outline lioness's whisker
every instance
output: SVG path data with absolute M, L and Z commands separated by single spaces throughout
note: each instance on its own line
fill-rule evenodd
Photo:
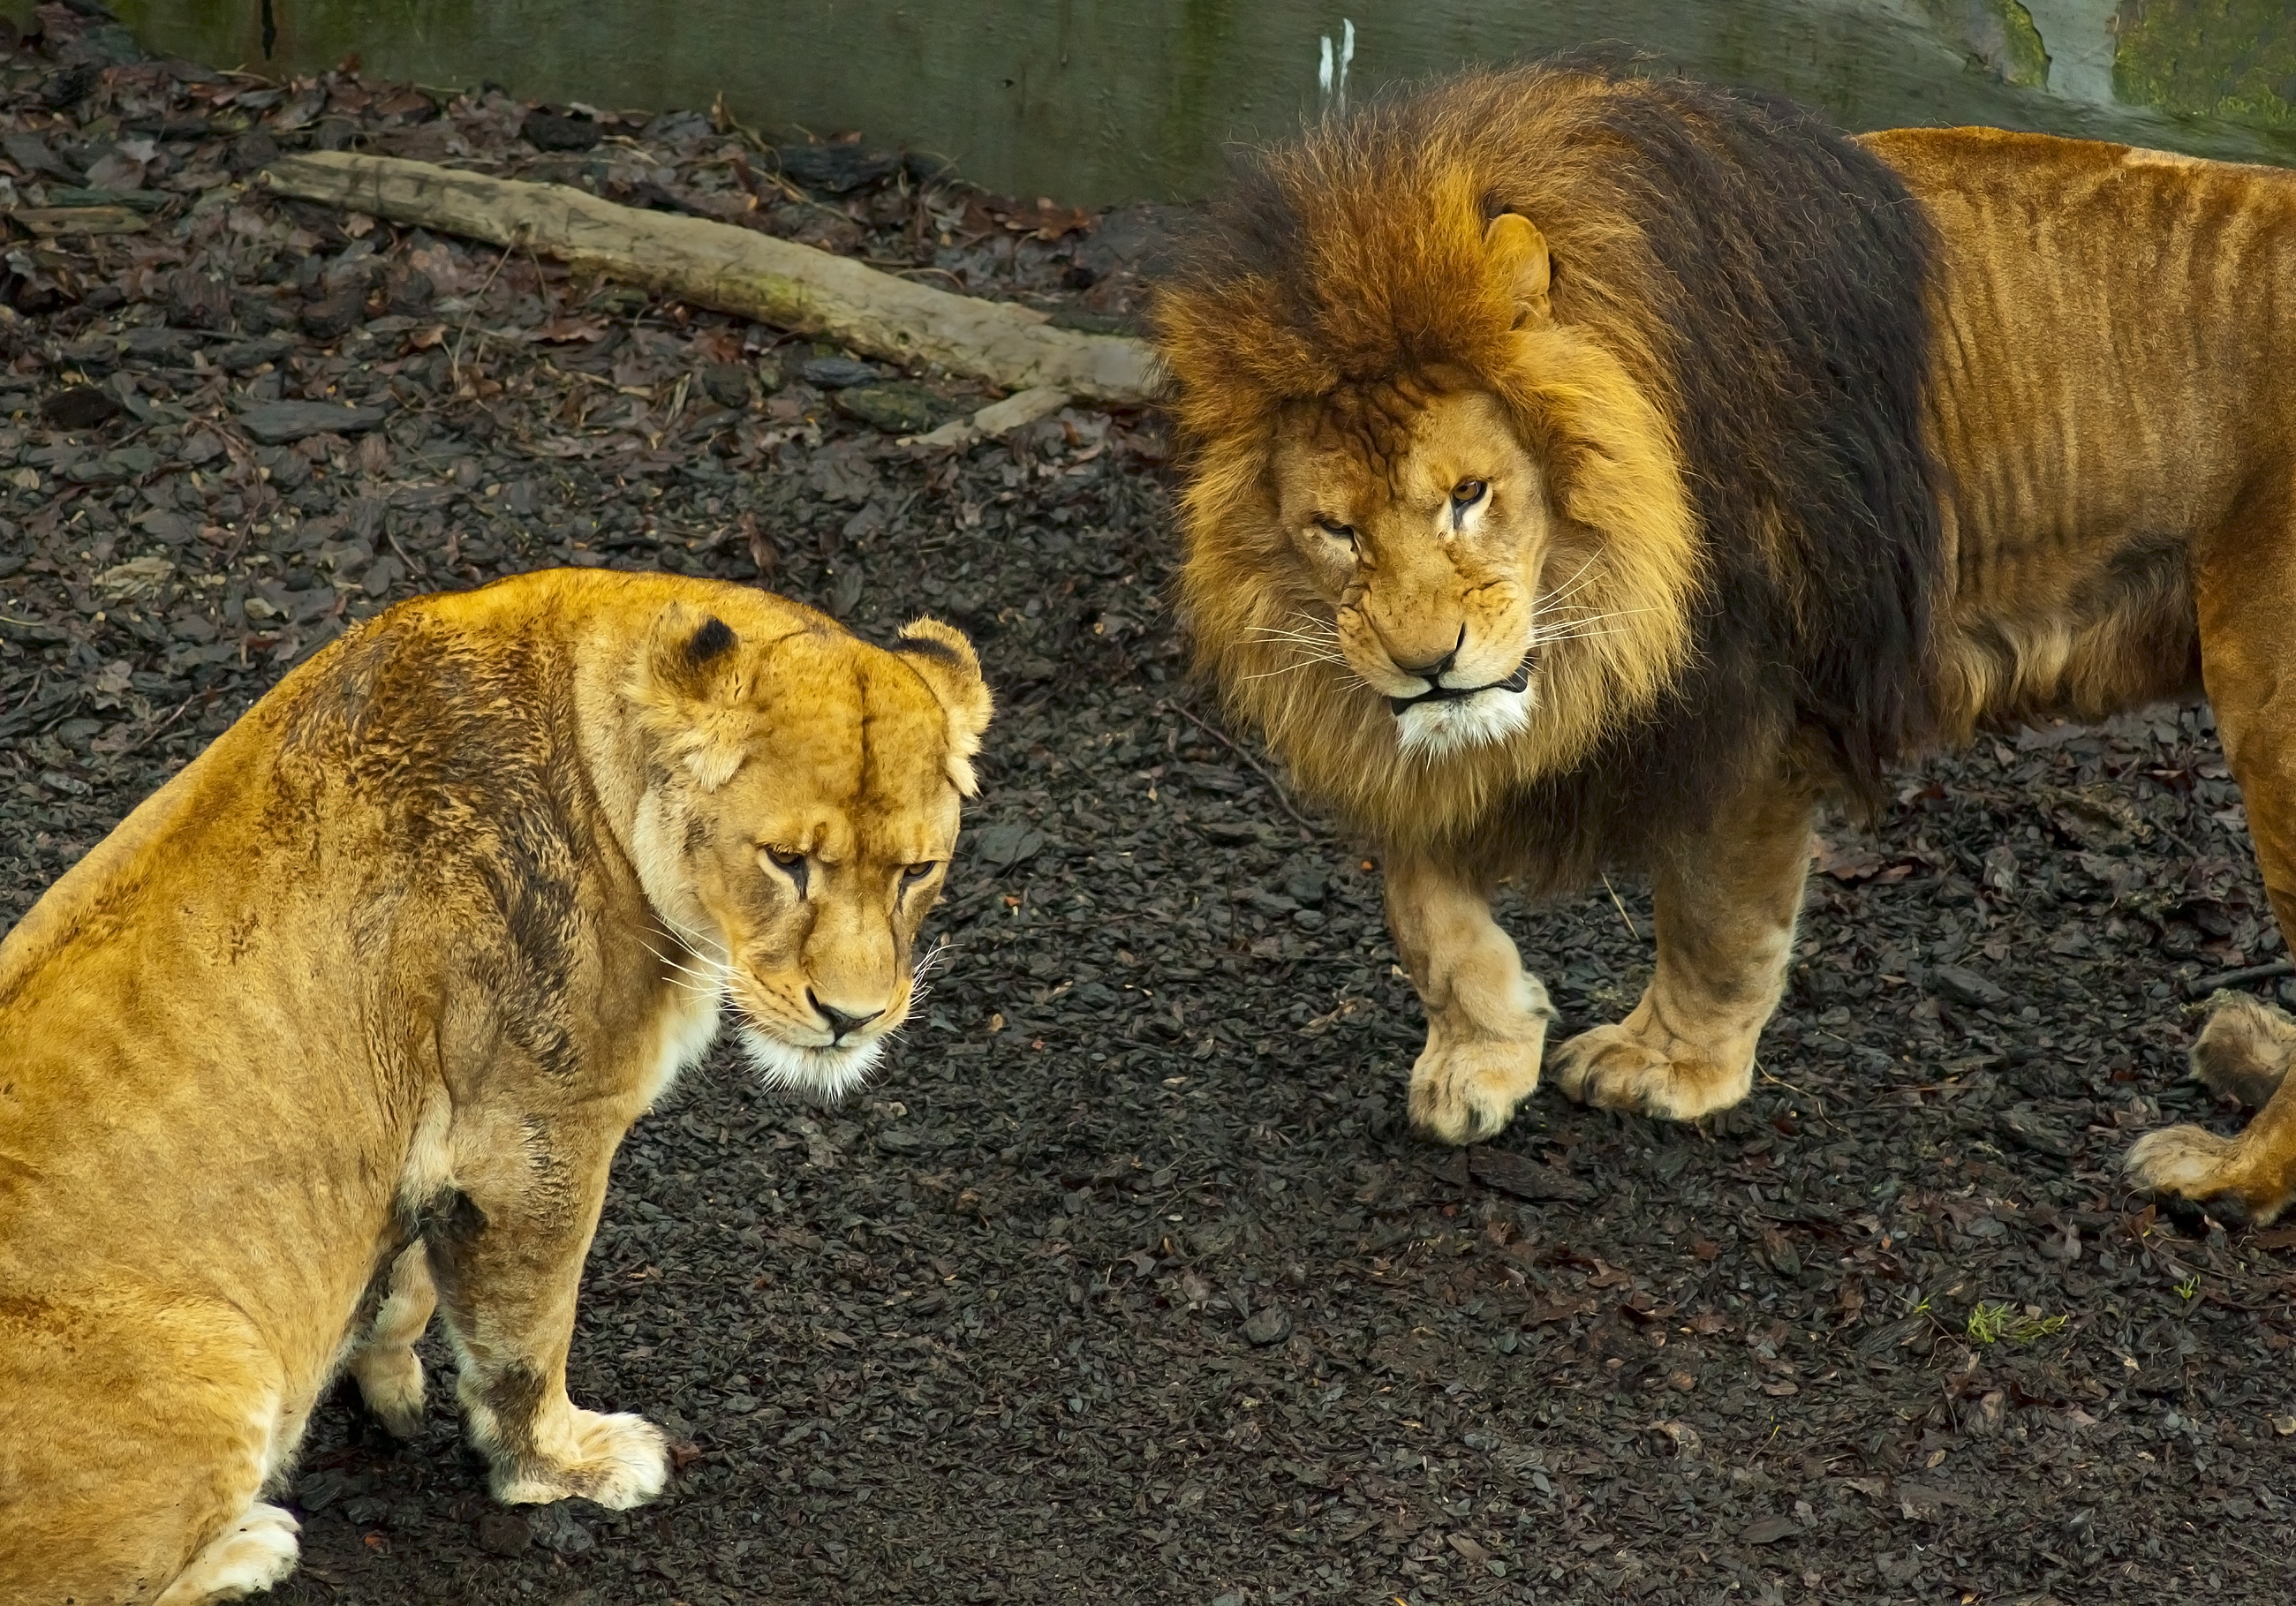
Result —
M 716 983 L 724 980 L 723 968 L 717 971 L 709 971 L 687 965 L 653 949 L 648 945 L 644 945 L 658 961 L 671 969 L 706 981 Z
M 711 949 L 725 954 L 725 946 L 722 941 L 690 928 L 658 909 L 652 912 L 666 929 L 666 934 L 674 935 L 700 957 L 709 958 Z M 715 962 L 725 964 L 731 956 L 727 955 Z
M 698 997 L 724 998 L 726 989 L 726 977 L 723 968 L 713 974 L 684 964 L 661 953 L 640 938 L 640 945 L 660 963 L 676 972 L 683 972 L 683 976 L 673 975 L 668 979 L 675 985 Z M 684 976 L 693 977 L 693 980 L 684 979 Z

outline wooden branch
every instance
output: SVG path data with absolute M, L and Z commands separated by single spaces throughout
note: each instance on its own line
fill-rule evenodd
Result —
M 1154 362 L 1145 341 L 1056 329 L 1040 310 L 935 290 L 800 244 L 711 220 L 623 207 L 569 186 L 503 179 L 413 160 L 339 152 L 284 156 L 264 172 L 275 193 L 536 252 L 707 307 L 803 334 L 824 337 L 852 350 L 907 365 L 936 366 L 1010 390 L 1050 389 L 1103 402 L 1135 402 L 1152 398 L 1158 389 Z

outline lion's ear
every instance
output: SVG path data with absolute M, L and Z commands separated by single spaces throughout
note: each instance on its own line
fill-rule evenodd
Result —
M 1484 243 L 1493 275 L 1508 287 L 1517 307 L 1516 328 L 1538 328 L 1553 321 L 1550 301 L 1551 260 L 1545 237 L 1526 217 L 1515 213 L 1503 213 L 1493 218 L 1486 229 Z
M 684 762 L 696 781 L 708 789 L 722 784 L 741 764 L 749 722 L 738 705 L 739 635 L 724 621 L 683 602 L 672 602 L 655 618 L 627 692 L 644 726 Z
M 903 628 L 892 649 L 926 683 L 947 717 L 948 751 L 946 773 L 963 796 L 973 796 L 979 789 L 972 764 L 993 711 L 993 700 L 971 643 L 959 631 L 937 620 L 922 617 Z

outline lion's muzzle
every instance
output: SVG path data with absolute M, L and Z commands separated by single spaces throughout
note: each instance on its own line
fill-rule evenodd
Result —
M 1399 746 L 1406 754 L 1431 758 L 1466 748 L 1504 742 L 1528 725 L 1537 699 L 1533 683 L 1538 657 L 1535 651 L 1525 653 L 1512 672 L 1501 679 L 1470 687 L 1436 684 L 1415 695 L 1389 699 L 1397 723 Z
M 1522 692 L 1527 690 L 1535 665 L 1535 651 L 1525 654 L 1513 671 L 1503 679 L 1473 686 L 1450 686 L 1432 683 L 1427 691 L 1411 696 L 1389 698 L 1392 711 L 1399 718 L 1408 710 L 1429 703 L 1471 699 L 1489 692 Z

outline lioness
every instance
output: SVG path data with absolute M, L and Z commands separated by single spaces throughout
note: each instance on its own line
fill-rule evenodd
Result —
M 562 570 L 404 603 L 354 630 L 293 672 L 61 880 L 0 944 L 0 1601 L 200 1602 L 269 1587 L 294 1563 L 296 1522 L 260 1497 L 287 1470 L 315 1402 L 346 1358 L 381 1420 L 404 1432 L 422 1422 L 422 1369 L 411 1349 L 438 1299 L 455 1348 L 463 1419 L 501 1500 L 634 1505 L 663 1488 L 665 1439 L 642 1417 L 577 1409 L 564 1389 L 578 1283 L 617 1145 L 631 1123 L 710 1043 L 726 1004 L 767 1077 L 832 1095 L 860 1078 L 909 1007 L 912 940 L 940 889 L 991 702 L 969 644 L 948 627 L 920 619 L 887 651 L 779 597 L 702 580 Z
M 1494 1134 L 1537 1085 L 1552 1008 L 1487 907 L 1496 881 L 1565 888 L 1612 864 L 1652 872 L 1658 925 L 1656 975 L 1636 1009 L 1562 1045 L 1555 1077 L 1574 1099 L 1682 1119 L 1744 1098 L 1759 1033 L 1780 997 L 1803 890 L 1813 805 L 1830 793 L 1874 799 L 1885 761 L 1992 725 L 2208 692 L 2247 805 L 2266 884 L 2284 930 L 2296 928 L 2296 706 L 2284 692 L 2296 623 L 2296 174 L 1977 128 L 1841 138 L 1795 111 L 1683 84 L 1555 68 L 1478 74 L 1321 127 L 1259 160 L 1162 293 L 1155 317 L 1188 453 L 1182 598 L 1202 662 L 1310 791 L 1382 850 L 1391 930 L 1430 1016 L 1409 1108 L 1427 1135 L 1457 1143 Z M 2148 1136 L 2133 1159 L 2145 1184 L 2271 1216 L 2296 1184 L 2296 1094 L 2284 1094 L 2233 1143 L 2185 1127 Z M 2278 1085 L 2296 1027 L 2249 1004 L 2216 1016 L 2194 1052 L 2202 1076 L 2260 1094 Z

